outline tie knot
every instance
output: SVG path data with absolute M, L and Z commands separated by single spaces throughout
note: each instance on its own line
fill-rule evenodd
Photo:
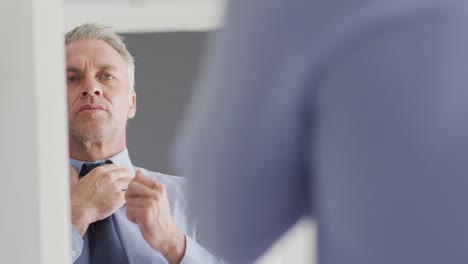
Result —
M 112 164 L 113 162 L 109 160 L 103 160 L 105 161 L 101 161 L 92 163 L 84 163 L 81 168 L 79 176 L 82 177 L 89 173 L 92 170 L 97 167 L 107 164 Z

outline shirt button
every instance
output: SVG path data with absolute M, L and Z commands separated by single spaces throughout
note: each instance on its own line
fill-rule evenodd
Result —
M 71 253 L 72 258 L 73 257 L 77 256 L 77 251 L 76 250 L 72 250 Z

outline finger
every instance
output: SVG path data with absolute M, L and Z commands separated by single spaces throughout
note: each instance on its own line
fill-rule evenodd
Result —
M 127 191 L 126 196 L 130 197 L 134 196 L 141 197 L 152 197 L 156 194 L 162 192 L 158 189 L 152 189 L 148 186 L 134 179 L 135 180 L 132 180 L 128 186 L 128 190 Z
M 164 186 L 152 178 L 145 176 L 141 170 L 138 170 L 135 176 L 135 181 L 139 182 L 153 189 L 160 189 Z
M 130 169 L 126 166 L 121 165 L 117 164 L 104 164 L 106 165 L 102 165 L 95 168 L 90 171 L 89 174 L 102 174 L 102 173 L 118 171 L 122 170 L 126 170 L 130 171 Z
M 89 175 L 92 172 L 99 172 L 101 173 L 114 170 L 119 168 L 124 167 L 124 166 L 117 164 L 111 163 L 109 164 L 104 164 L 96 167 L 89 172 Z
M 137 217 L 139 213 L 138 212 L 139 210 L 135 208 L 134 207 L 130 208 L 127 207 L 126 211 L 126 215 L 128 219 L 132 222 L 136 223 L 136 217 Z
M 127 207 L 126 211 L 127 217 L 130 220 L 136 223 L 140 226 L 140 229 L 142 227 L 141 224 L 150 222 L 150 218 L 151 214 L 148 210 L 144 208 L 132 207 Z
M 144 177 L 145 176 L 143 170 L 139 169 L 136 171 L 136 175 L 135 176 L 139 178 L 142 177 Z
M 117 182 L 119 190 L 124 191 L 126 191 L 128 188 L 129 183 L 132 181 L 132 178 L 128 177 L 123 177 L 125 178 L 121 178 L 117 180 Z
M 126 203 L 128 203 L 128 206 L 131 207 L 136 207 L 140 208 L 153 202 L 151 198 L 149 197 L 133 196 L 125 196 Z
M 141 209 L 146 207 L 151 208 L 152 206 L 154 201 L 152 199 L 148 198 L 141 197 L 137 197 L 133 196 L 135 197 L 130 197 L 125 199 L 127 208 L 139 208 Z
M 70 166 L 70 185 L 72 186 L 76 184 L 77 182 L 78 184 L 79 178 L 79 174 L 77 170 L 77 169 L 72 166 Z
M 98 167 L 92 170 L 87 177 L 99 177 L 105 180 L 114 181 L 116 181 L 123 178 L 127 178 L 131 179 L 133 178 L 133 174 L 130 168 L 129 168 L 125 166 L 114 164 L 108 164 L 100 167 Z
M 138 197 L 145 193 L 144 189 L 148 188 L 138 182 L 134 179 L 129 183 L 128 188 L 125 194 L 126 197 Z M 143 188 L 143 192 L 142 190 Z

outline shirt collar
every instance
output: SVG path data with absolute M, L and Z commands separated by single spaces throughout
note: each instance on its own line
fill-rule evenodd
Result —
M 97 160 L 90 163 L 94 163 L 101 162 L 105 160 L 110 160 L 115 164 L 122 165 L 128 167 L 133 171 L 134 171 L 133 166 L 128 153 L 128 149 L 126 149 L 109 158 L 107 158 L 103 160 Z M 69 159 L 70 165 L 74 167 L 78 171 L 80 171 L 83 164 L 85 163 L 89 163 L 91 162 L 86 162 L 70 158 Z

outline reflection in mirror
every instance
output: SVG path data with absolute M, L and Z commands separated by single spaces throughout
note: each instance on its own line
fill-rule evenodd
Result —
M 148 170 L 168 174 L 174 174 L 170 161 L 170 153 L 175 135 L 199 72 L 199 68 L 204 52 L 203 48 L 209 34 L 221 25 L 223 0 L 175 1 L 113 0 L 87 1 L 65 0 L 65 26 L 67 31 L 90 21 L 106 26 L 110 26 L 124 38 L 128 49 L 135 60 L 135 85 L 137 112 L 126 128 L 126 146 L 133 165 L 143 167 Z M 124 213 L 119 213 L 121 209 L 114 208 L 99 220 L 112 218 L 119 225 L 114 232 L 121 240 L 117 247 L 123 248 L 127 255 L 122 257 L 130 260 L 149 257 L 135 248 L 142 243 L 148 243 L 162 253 L 167 260 L 182 256 L 173 252 L 163 252 L 156 242 L 150 239 L 143 240 L 138 233 L 129 232 L 127 228 L 130 222 Z M 75 243 L 80 237 L 74 237 L 72 257 L 78 264 L 86 258 L 94 258 L 95 248 L 86 248 L 96 229 L 93 221 L 88 229 L 83 231 L 85 247 Z M 290 248 L 307 243 L 291 234 L 287 241 L 294 241 L 289 243 L 281 242 L 262 258 L 258 263 L 274 263 L 275 256 L 285 256 Z M 168 201 L 171 206 L 177 205 L 173 199 L 179 194 L 173 192 L 179 187 L 176 183 L 171 185 L 170 177 L 157 173 L 145 172 L 146 175 L 165 183 L 168 194 Z M 175 211 L 171 216 L 176 226 L 171 234 L 191 234 L 190 226 L 179 227 L 185 218 L 185 213 L 182 209 L 178 215 Z M 194 244 L 195 249 L 185 248 L 185 250 L 193 250 L 206 259 L 213 257 L 198 244 Z M 102 166 L 107 169 L 121 161 L 121 152 L 117 158 L 110 156 L 103 156 L 96 159 L 109 159 L 113 164 Z M 93 174 L 73 182 L 77 184 L 89 179 L 98 174 L 97 170 Z M 72 201 L 79 201 L 76 194 L 81 192 L 76 185 L 72 195 Z M 81 164 L 75 161 L 77 169 L 74 173 L 78 175 Z M 72 204 L 72 213 L 76 216 L 77 210 Z M 131 220 L 139 220 L 137 211 Z M 139 190 L 128 189 L 139 195 Z M 95 100 L 105 106 L 105 101 Z M 71 53 L 67 48 L 67 58 Z M 125 154 L 123 160 L 129 158 Z M 96 161 L 92 159 L 82 161 Z M 128 243 L 131 239 L 133 244 Z M 76 232 L 71 232 L 76 236 Z

